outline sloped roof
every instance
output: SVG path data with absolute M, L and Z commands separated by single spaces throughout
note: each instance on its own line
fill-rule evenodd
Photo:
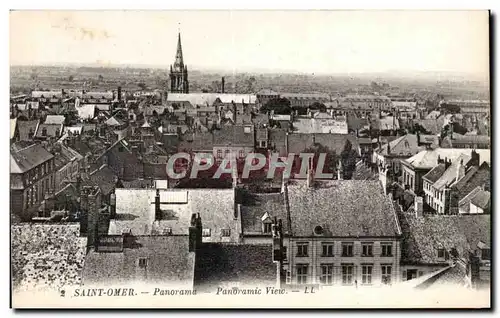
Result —
M 460 213 L 470 213 L 470 203 L 472 199 L 477 194 L 481 191 L 482 191 L 482 188 L 478 186 L 473 189 L 461 199 L 460 200 L 458 204 Z
M 436 182 L 444 173 L 446 169 L 445 168 L 445 164 L 443 163 L 441 163 L 439 164 L 428 172 L 428 173 L 423 176 L 424 179 L 426 179 L 432 183 Z
M 456 249 L 460 257 L 468 258 L 468 252 L 476 249 L 479 242 L 490 245 L 491 225 L 489 215 L 461 215 L 417 217 L 413 214 L 406 213 L 403 229 L 404 233 L 402 247 L 402 262 L 410 263 L 429 264 L 434 264 L 443 262 L 438 257 L 437 249 L 444 248 L 449 252 L 452 248 Z
M 90 175 L 88 180 L 85 181 L 85 184 L 90 186 L 94 185 L 99 187 L 103 195 L 108 195 L 115 189 L 116 181 L 117 176 L 112 169 L 107 166 L 103 166 L 95 171 Z
M 292 133 L 288 135 L 288 152 L 298 154 L 311 147 L 316 143 L 320 144 L 339 154 L 342 152 L 348 139 L 352 145 L 352 149 L 357 151 L 359 145 L 355 136 L 351 135 L 343 134 L 314 134 L 296 133 Z
M 353 180 L 337 180 L 326 182 L 316 182 L 317 186 L 309 188 L 306 182 L 294 180 L 289 184 L 288 190 L 291 220 L 292 236 L 313 237 L 315 226 L 321 226 L 326 236 L 361 237 L 369 236 L 382 237 L 393 237 L 401 234 L 393 205 L 389 198 L 384 195 L 382 185 L 377 181 Z
M 169 93 L 167 96 L 167 102 L 189 102 L 193 106 L 201 105 L 208 106 L 212 106 L 218 97 L 219 94 L 209 93 L 191 93 L 187 94 L 175 93 Z
M 472 198 L 471 199 L 471 203 L 480 208 L 484 210 L 488 209 L 490 205 L 490 197 L 491 195 L 489 191 L 481 190 Z
M 253 126 L 247 126 L 250 128 L 250 132 L 245 132 L 246 126 L 233 125 L 231 126 L 225 126 L 221 129 L 213 132 L 214 139 L 213 140 L 214 145 L 237 146 L 254 147 L 255 141 L 254 130 Z
M 197 261 L 195 275 L 195 287 L 202 290 L 206 289 L 212 291 L 219 287 L 223 286 L 232 287 L 236 285 L 241 286 L 252 286 L 253 289 L 257 286 L 273 286 L 276 282 L 276 265 L 272 260 L 272 245 L 230 245 L 211 243 L 205 243 L 197 253 Z
M 171 227 L 173 235 L 180 235 L 188 232 L 192 213 L 199 213 L 202 219 L 203 227 L 211 230 L 212 236 L 204 239 L 213 242 L 218 242 L 223 240 L 221 236 L 221 229 L 231 229 L 231 235 L 229 240 L 235 243 L 238 239 L 241 231 L 239 224 L 240 220 L 234 218 L 235 201 L 234 189 L 160 189 L 160 207 L 164 212 L 165 216 L 160 222 L 155 222 L 155 189 L 124 189 L 120 188 L 115 190 L 116 198 L 116 210 L 117 216 L 115 220 L 111 220 L 109 234 L 121 235 L 124 229 L 130 229 L 134 235 L 149 235 L 157 230 Z
M 250 94 L 217 94 L 218 99 L 223 103 L 226 104 L 233 103 L 233 102 L 237 104 L 241 103 L 250 104 L 255 104 L 257 98 L 256 95 Z
M 189 251 L 189 238 L 186 234 L 181 236 L 137 236 L 133 237 L 134 242 L 130 246 L 124 245 L 123 252 L 112 253 L 98 252 L 94 250 L 90 250 L 86 256 L 83 271 L 83 281 L 85 285 L 134 284 L 140 283 L 161 284 L 166 284 L 172 288 L 185 286 L 189 288 L 193 284 L 195 260 L 195 253 Z M 148 275 L 143 278 L 138 278 L 137 273 L 138 263 L 140 258 L 147 258 L 148 264 Z
M 48 124 L 44 123 L 38 125 L 38 128 L 36 132 L 36 136 L 39 137 L 43 137 L 44 128 L 45 130 L 46 128 L 46 134 L 47 136 L 58 137 L 62 135 L 63 129 L 64 128 L 63 124 Z
M 244 203 L 241 208 L 241 212 L 243 235 L 263 235 L 262 218 L 267 212 L 272 221 L 275 217 L 282 220 L 284 233 L 288 226 L 286 210 L 283 194 L 279 193 L 270 193 L 268 194 L 253 194 L 249 195 L 248 200 L 249 202 Z M 265 235 L 271 235 L 270 233 Z
M 460 156 L 452 162 L 452 163 L 439 179 L 435 182 L 433 186 L 438 190 L 441 190 L 443 187 L 450 186 L 455 182 L 459 180 L 457 180 L 457 170 L 459 165 L 461 164 L 466 165 L 469 161 L 470 160 L 470 156 L 466 154 L 460 154 Z M 459 176 L 460 178 L 464 176 Z
M 438 148 L 431 150 L 424 150 L 407 159 L 404 160 L 404 162 L 411 165 L 416 168 L 427 169 L 431 169 L 437 165 L 437 160 L 439 156 L 442 159 L 448 158 L 453 161 L 458 158 L 462 154 L 470 154 L 471 149 L 457 148 Z M 480 157 L 480 163 L 485 162 L 490 163 L 490 149 L 477 149 L 476 151 Z
M 124 124 L 119 120 L 120 119 L 115 118 L 115 116 L 111 117 L 105 122 L 106 125 L 111 126 L 120 126 Z
M 11 150 L 10 167 L 10 173 L 23 173 L 53 158 L 53 155 L 45 149 L 42 145 L 38 144 L 34 144 L 29 146 L 18 151 Z
M 458 191 L 458 199 L 460 200 L 470 193 L 474 188 L 479 187 L 483 185 L 488 189 L 490 189 L 491 173 L 489 165 L 484 162 L 481 166 L 477 167 L 473 166 L 468 170 L 463 178 L 453 185 L 453 189 Z

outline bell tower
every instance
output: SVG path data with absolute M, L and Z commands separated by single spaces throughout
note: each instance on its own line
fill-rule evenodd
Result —
M 179 31 L 178 37 L 177 48 L 174 64 L 170 66 L 170 75 L 169 73 L 170 81 L 170 89 L 171 93 L 185 93 L 185 94 L 189 93 L 189 89 L 188 74 L 187 65 L 184 64 L 183 59 L 181 40 L 181 36 Z

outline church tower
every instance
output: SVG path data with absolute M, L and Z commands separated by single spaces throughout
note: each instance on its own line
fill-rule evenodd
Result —
M 178 35 L 178 39 L 176 55 L 174 65 L 170 67 L 170 75 L 169 73 L 170 81 L 170 89 L 171 93 L 189 93 L 188 71 L 186 65 L 184 65 L 183 58 L 181 40 L 180 32 Z

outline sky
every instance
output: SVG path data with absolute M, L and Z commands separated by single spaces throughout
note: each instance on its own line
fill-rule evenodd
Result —
M 322 74 L 377 72 L 444 72 L 467 73 L 485 77 L 489 72 L 489 32 L 488 11 L 314 11 L 14 11 L 10 13 L 10 65 L 47 65 L 71 63 L 109 65 L 146 65 L 166 68 L 174 62 L 178 32 L 181 32 L 184 60 L 189 69 L 237 71 L 313 73 Z

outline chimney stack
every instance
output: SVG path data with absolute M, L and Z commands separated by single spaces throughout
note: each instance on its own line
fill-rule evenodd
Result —
M 451 158 L 449 161 L 448 158 L 445 157 L 444 162 L 445 166 L 445 170 L 447 170 L 451 164 Z
M 470 254 L 469 267 L 470 268 L 469 273 L 472 288 L 477 288 L 480 278 L 480 262 L 479 257 L 473 254 Z
M 456 179 L 455 181 L 458 182 L 461 178 L 465 176 L 465 167 L 463 161 L 463 159 L 460 159 L 460 161 L 458 165 L 457 164 Z
M 224 94 L 225 92 L 225 79 L 226 78 L 222 77 L 221 82 L 221 93 Z
M 422 217 L 423 217 L 423 197 L 417 196 L 415 198 L 415 217 L 419 218 Z
M 471 152 L 471 159 L 470 161 L 471 165 L 475 166 L 479 166 L 480 164 L 480 158 L 479 153 L 476 152 L 474 148 Z
M 160 201 L 160 194 L 159 189 L 156 189 L 155 202 L 155 220 L 157 221 L 161 220 L 161 216 Z
M 313 175 L 314 173 L 313 168 L 314 170 L 313 163 L 313 157 L 310 157 L 308 160 L 307 180 L 307 185 L 309 188 L 313 187 L 314 181 L 314 177 Z
M 87 239 L 87 246 L 96 246 L 98 238 L 99 232 L 99 217 L 101 205 L 101 193 L 99 187 L 86 186 L 82 188 L 81 197 L 81 205 L 80 207 L 82 211 L 83 217 L 81 218 L 81 222 L 84 232 L 86 229 Z

